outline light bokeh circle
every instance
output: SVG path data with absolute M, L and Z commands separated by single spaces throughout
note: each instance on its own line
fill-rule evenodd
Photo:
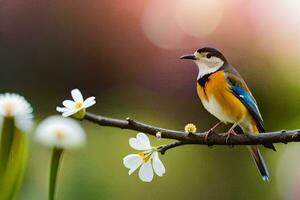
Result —
M 182 30 L 187 34 L 194 37 L 204 37 L 214 32 L 220 23 L 223 15 L 226 1 L 212 0 L 175 0 L 175 12 L 174 16 L 176 19 L 176 21 Z

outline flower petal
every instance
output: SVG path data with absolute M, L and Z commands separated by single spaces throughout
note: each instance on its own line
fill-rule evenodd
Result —
M 139 178 L 144 182 L 151 182 L 153 178 L 153 171 L 150 159 L 148 162 L 144 163 L 141 167 L 139 171 Z
M 142 144 L 149 149 L 151 149 L 151 147 L 149 139 L 147 135 L 143 133 L 138 133 L 136 138 L 137 138 L 138 141 Z
M 59 112 L 65 112 L 70 109 L 67 108 L 65 107 L 56 107 L 56 110 Z
M 86 99 L 83 104 L 83 107 L 86 108 L 93 106 L 95 103 L 96 105 L 95 97 L 90 97 Z
M 77 102 L 83 103 L 84 99 L 83 101 L 83 97 L 80 91 L 81 90 L 75 89 L 74 88 L 71 92 L 72 97 L 76 103 Z
M 70 100 L 65 100 L 64 102 L 63 100 L 63 105 L 68 108 L 73 108 L 75 104 L 75 102 Z
M 128 173 L 130 176 L 142 163 L 143 162 L 141 157 L 137 154 L 131 154 L 127 155 L 124 159 L 123 157 L 123 163 L 126 168 L 130 169 Z
M 135 138 L 130 138 L 129 140 L 129 144 L 133 149 L 141 151 L 149 150 L 150 149 L 149 147 L 144 145 L 145 144 L 140 143 L 140 141 Z
M 62 114 L 63 117 L 67 117 L 71 116 L 79 111 L 76 109 L 70 109 L 66 111 Z
M 159 160 L 158 152 L 154 152 L 153 155 L 153 161 L 152 161 L 154 172 L 159 176 L 163 176 L 163 175 L 166 171 L 164 166 L 160 159 Z

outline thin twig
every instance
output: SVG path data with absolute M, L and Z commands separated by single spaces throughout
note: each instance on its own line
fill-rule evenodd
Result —
M 176 141 L 165 145 L 161 145 L 158 149 L 158 153 L 159 152 L 163 155 L 164 155 L 166 151 L 172 148 L 173 148 L 184 145 L 189 144 L 191 144 L 185 141 Z

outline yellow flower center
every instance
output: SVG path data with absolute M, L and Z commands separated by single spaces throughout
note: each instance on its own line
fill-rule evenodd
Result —
M 74 107 L 77 109 L 80 109 L 82 107 L 83 103 L 79 102 L 75 103 Z
M 8 102 L 4 104 L 4 108 L 5 116 L 8 117 L 12 117 L 13 113 L 12 114 L 13 110 L 12 112 L 13 108 L 12 103 L 10 102 Z
M 138 154 L 142 159 L 145 164 L 150 158 L 150 155 L 152 154 L 149 153 L 141 152 Z
M 62 131 L 58 130 L 55 132 L 55 136 L 57 140 L 62 140 L 64 137 L 64 133 Z

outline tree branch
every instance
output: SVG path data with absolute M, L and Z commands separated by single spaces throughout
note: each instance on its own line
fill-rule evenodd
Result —
M 161 145 L 158 149 L 158 153 L 159 152 L 163 155 L 164 155 L 166 151 L 172 148 L 173 148 L 187 144 L 192 144 L 184 141 L 176 141 L 165 145 Z
M 171 130 L 153 126 L 136 121 L 129 118 L 125 120 L 106 117 L 90 113 L 86 113 L 85 120 L 96 123 L 97 124 L 103 126 L 115 127 L 123 129 L 127 129 L 142 132 L 151 135 L 156 136 L 156 132 L 160 132 L 162 138 L 173 139 L 178 141 L 165 145 L 161 146 L 159 150 L 163 155 L 166 150 L 179 146 L 187 144 L 217 145 L 254 145 L 263 144 L 278 143 L 282 143 L 286 144 L 290 142 L 300 142 L 300 130 L 289 130 L 291 131 L 283 130 L 265 133 L 257 135 L 249 134 L 243 134 L 235 136 L 230 137 L 227 142 L 225 137 L 218 134 L 210 134 L 207 141 L 205 139 L 205 133 L 201 133 L 191 134 L 179 131 Z

